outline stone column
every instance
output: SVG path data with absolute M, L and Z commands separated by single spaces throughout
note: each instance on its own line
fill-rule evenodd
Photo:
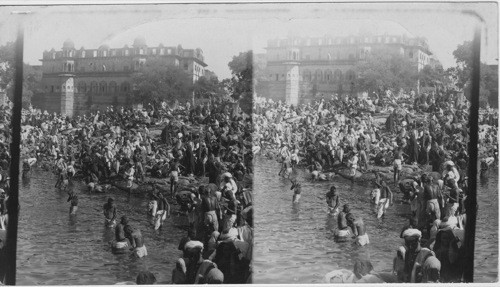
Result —
M 286 68 L 286 81 L 285 96 L 285 100 L 287 104 L 296 105 L 299 103 L 299 81 L 300 77 L 299 72 L 299 67 L 297 62 L 288 62 L 284 63 Z
M 70 75 L 62 75 L 61 78 L 61 113 L 62 115 L 71 117 L 73 116 L 74 108 L 74 78 Z M 62 89 L 63 85 L 66 88 Z

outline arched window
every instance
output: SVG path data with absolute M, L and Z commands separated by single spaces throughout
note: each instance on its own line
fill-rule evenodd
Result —
M 333 75 L 331 70 L 326 70 L 325 73 L 325 81 L 330 82 L 333 80 Z
M 78 87 L 77 85 L 78 91 L 78 92 L 83 93 L 87 92 L 86 91 L 86 83 L 84 82 L 79 82 Z
M 347 78 L 350 82 L 351 81 L 355 79 L 355 74 L 352 70 L 348 70 L 350 71 L 347 71 L 346 76 L 347 74 Z
M 117 91 L 117 86 L 116 82 L 112 81 L 109 84 L 108 91 L 111 93 L 116 93 Z
M 129 92 L 130 90 L 130 84 L 127 82 L 123 82 L 121 85 L 121 91 L 124 92 Z
M 323 81 L 322 75 L 322 71 L 318 69 L 317 71 L 316 69 L 315 76 L 315 81 L 319 82 Z
M 99 86 L 98 88 L 98 83 L 96 81 L 92 81 L 91 84 L 91 92 L 95 94 L 99 93 L 98 92 Z
M 106 91 L 107 85 L 105 81 L 101 81 L 103 82 L 100 82 L 99 87 L 99 92 L 101 93 L 105 93 Z
M 336 69 L 334 72 L 334 76 L 333 77 L 335 82 L 341 82 L 342 80 L 342 71 L 340 69 Z
M 305 81 L 309 81 L 310 83 L 311 79 L 311 72 L 308 70 L 304 70 L 303 75 L 304 82 Z

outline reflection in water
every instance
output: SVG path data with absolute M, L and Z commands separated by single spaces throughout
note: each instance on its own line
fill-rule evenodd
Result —
M 180 253 L 177 249 L 180 238 L 185 235 L 185 231 L 174 226 L 174 224 L 181 225 L 184 218 L 167 219 L 162 230 L 155 232 L 146 214 L 147 200 L 133 196 L 129 198 L 125 192 L 113 190 L 105 194 L 88 194 L 84 185 L 76 181 L 72 187 L 79 197 L 78 209 L 75 216 L 69 214 L 70 205 L 67 201 L 68 196 L 67 192 L 55 189 L 56 176 L 48 172 L 33 171 L 31 180 L 23 181 L 20 196 L 21 209 L 19 222 L 17 267 L 17 283 L 21 285 L 47 284 L 52 285 L 93 285 L 112 284 L 125 281 L 134 281 L 139 271 L 148 270 L 154 273 L 159 283 L 169 283 L 172 269 Z M 114 197 L 118 210 L 118 216 L 127 215 L 133 226 L 141 229 L 148 251 L 148 256 L 141 259 L 131 258 L 129 254 L 116 255 L 111 253 L 110 241 L 114 239 L 114 229 L 105 227 L 102 207 L 109 197 Z
M 254 258 L 254 283 L 322 283 L 323 276 L 330 271 L 343 268 L 352 270 L 355 258 L 370 259 L 376 272 L 391 272 L 393 258 L 397 247 L 403 244 L 400 234 L 401 228 L 409 222 L 409 207 L 400 203 L 401 193 L 393 188 L 395 203 L 388 211 L 384 219 L 378 221 L 370 197 L 371 186 L 365 186 L 342 179 L 326 183 L 310 182 L 301 170 L 297 176 L 302 185 L 302 195 L 299 205 L 291 205 L 292 197 L 290 190 L 291 183 L 276 176 L 273 171 L 279 168 L 278 163 L 257 157 L 255 164 L 254 188 L 256 211 L 256 219 Z M 477 226 L 483 226 L 487 223 L 496 228 L 480 228 L 476 229 L 475 282 L 496 282 L 498 273 L 498 198 L 498 179 L 495 170 L 490 171 L 489 179 L 479 182 L 478 200 L 479 208 Z M 333 183 L 340 192 L 340 204 L 349 203 L 352 211 L 356 216 L 361 216 L 366 225 L 371 243 L 363 247 L 355 245 L 350 242 L 338 243 L 334 241 L 333 231 L 337 226 L 336 218 L 327 212 L 325 195 Z

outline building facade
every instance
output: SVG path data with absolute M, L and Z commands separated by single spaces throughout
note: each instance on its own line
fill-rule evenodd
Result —
M 96 49 L 75 48 L 74 43 L 70 40 L 66 40 L 63 44 L 62 50 L 58 51 L 52 49 L 43 53 L 42 66 L 42 76 L 41 87 L 44 92 L 33 97 L 33 106 L 51 112 L 63 113 L 70 116 L 92 110 L 101 109 L 111 105 L 130 105 L 133 87 L 132 75 L 144 66 L 148 60 L 159 62 L 163 65 L 180 68 L 187 72 L 194 84 L 203 74 L 207 65 L 204 61 L 203 51 L 199 48 L 193 49 L 183 49 L 181 45 L 176 46 L 164 46 L 148 47 L 144 38 L 135 38 L 132 48 L 126 45 L 122 48 L 111 48 L 107 45 L 103 45 Z
M 418 71 L 431 62 L 432 55 L 424 38 L 414 38 L 398 35 L 381 35 L 377 36 L 363 36 L 304 38 L 273 39 L 268 41 L 266 56 L 266 88 L 262 96 L 276 100 L 281 100 L 291 104 L 296 104 L 314 94 L 330 94 L 355 91 L 354 82 L 357 76 L 354 70 L 354 66 L 361 61 L 365 60 L 370 53 L 381 52 L 391 54 L 397 54 L 410 58 Z

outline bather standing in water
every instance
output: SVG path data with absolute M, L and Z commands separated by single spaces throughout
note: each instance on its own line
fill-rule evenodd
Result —
M 354 234 L 355 242 L 358 245 L 363 246 L 370 243 L 369 240 L 368 234 L 366 232 L 366 228 L 364 223 L 361 217 L 357 218 L 356 219 L 352 213 L 348 213 L 346 216 L 347 225 L 352 229 Z
M 342 211 L 338 214 L 337 221 L 337 229 L 334 233 L 335 238 L 336 236 L 336 241 L 339 242 L 347 241 L 349 236 L 351 235 L 348 224 L 346 218 L 346 217 L 350 212 L 350 208 L 348 204 L 345 204 Z
M 128 224 L 124 227 L 125 237 L 128 238 L 131 244 L 131 250 L 133 250 L 133 253 L 136 257 L 141 258 L 145 256 L 147 256 L 147 250 L 145 245 L 144 244 L 143 237 L 140 230 L 138 229 L 133 228 L 130 224 Z
M 78 195 L 73 191 L 69 191 L 71 192 L 68 192 L 69 197 L 67 201 L 67 202 L 71 202 L 70 209 L 70 215 L 75 215 L 78 208 Z
M 331 190 L 326 194 L 326 199 L 328 206 L 330 215 L 331 214 L 337 214 L 339 211 L 339 196 L 335 186 L 333 186 L 329 189 Z
M 108 202 L 103 206 L 103 211 L 105 218 L 106 226 L 111 227 L 113 227 L 116 223 L 116 205 L 115 207 L 113 198 L 108 198 Z
M 382 180 L 382 185 L 380 189 L 380 194 L 378 199 L 377 208 L 377 219 L 381 219 L 385 214 L 387 210 L 388 207 L 393 205 L 393 194 L 386 182 L 385 180 Z
M 290 189 L 294 191 L 293 199 L 293 203 L 299 203 L 299 202 L 301 195 L 301 184 L 296 180 L 292 180 L 292 185 Z

